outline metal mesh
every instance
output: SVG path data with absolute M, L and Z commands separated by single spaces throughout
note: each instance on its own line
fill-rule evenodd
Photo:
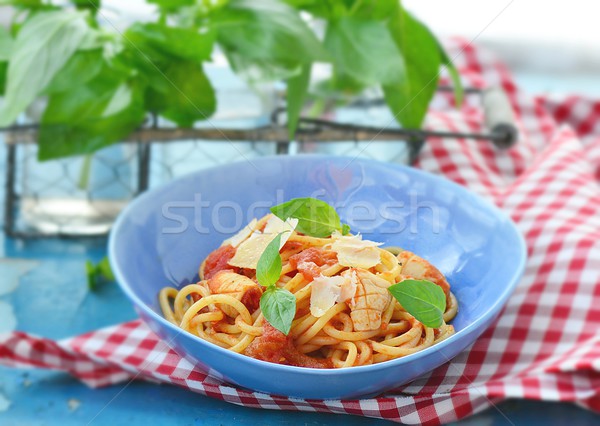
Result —
M 101 150 L 89 158 L 72 158 L 43 162 L 37 162 L 37 145 L 32 143 L 8 145 L 7 174 L 7 182 L 13 185 L 7 185 L 5 220 L 7 234 L 14 236 L 70 235 L 75 236 L 106 234 L 119 211 L 138 193 L 140 179 L 139 160 L 140 145 L 133 143 L 118 144 Z M 86 165 L 89 160 L 89 171 Z
M 149 186 L 153 187 L 159 184 L 188 173 L 222 164 L 276 154 L 275 144 L 262 142 L 229 142 L 215 141 L 183 140 L 183 141 L 164 143 L 155 143 L 151 145 Z

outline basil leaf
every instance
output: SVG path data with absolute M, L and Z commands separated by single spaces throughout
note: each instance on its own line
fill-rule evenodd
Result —
M 325 54 L 321 45 L 315 35 L 300 17 L 297 11 L 280 1 L 272 0 L 253 1 L 249 0 L 231 0 L 226 6 L 214 12 L 211 17 L 214 27 L 217 31 L 217 41 L 226 55 L 232 68 L 239 74 L 251 81 L 259 81 L 267 79 L 285 79 L 298 75 L 303 64 L 323 59 Z
M 145 116 L 142 93 L 139 83 L 131 81 L 106 65 L 98 76 L 83 85 L 74 86 L 72 89 L 50 95 L 47 106 L 42 117 L 39 135 L 39 147 L 38 156 L 40 160 L 45 160 L 73 155 L 90 153 L 118 141 L 127 136 L 141 124 Z
M 5 92 L 6 81 L 6 77 L 8 65 L 6 62 L 0 62 L 0 96 L 3 96 Z
M 34 8 L 43 7 L 44 5 L 41 0 L 0 0 L 0 5 L 11 5 L 19 7 L 28 8 Z
M 350 233 L 351 229 L 349 225 L 347 224 L 342 224 L 342 226 L 341 231 L 342 235 L 348 235 Z
M 57 73 L 47 87 L 45 92 L 50 93 L 68 90 L 78 85 L 84 84 L 96 76 L 101 70 L 104 62 L 102 49 L 96 49 L 76 52 L 68 61 L 64 67 Z
M 272 326 L 286 335 L 289 333 L 294 318 L 296 313 L 296 298 L 292 293 L 284 289 L 271 286 L 263 293 L 260 299 L 260 307 L 264 317 Z
M 91 14 L 95 16 L 101 6 L 101 0 L 71 0 L 71 2 L 75 5 L 77 9 L 82 10 L 89 10 Z
M 8 67 L 6 92 L 3 105 L 0 111 L 0 126 L 11 124 L 17 117 L 38 95 L 45 88 L 78 48 L 89 29 L 86 19 L 87 13 L 65 10 L 42 12 L 35 15 L 24 23 L 16 38 Z
M 8 61 L 12 53 L 14 42 L 10 34 L 2 27 L 0 27 L 0 96 L 4 94 L 5 90 L 6 80 L 8 65 Z
M 106 280 L 113 281 L 115 280 L 115 277 L 111 267 L 109 261 L 108 257 L 105 256 L 99 263 L 97 266 L 98 270 L 98 271 Z
M 320 199 L 308 198 L 296 198 L 284 203 L 270 208 L 271 212 L 284 221 L 289 218 L 294 218 L 298 219 L 297 231 L 306 235 L 317 237 L 328 237 L 336 230 L 341 230 L 342 227 L 339 216 L 333 207 Z
M 274 285 L 278 280 L 281 274 L 282 268 L 282 262 L 280 254 L 279 255 L 281 240 L 281 234 L 278 234 L 267 246 L 259 259 L 256 270 L 256 277 L 259 284 L 266 287 Z
M 0 27 L 0 61 L 8 61 L 10 58 L 13 50 L 14 42 L 11 36 L 8 32 L 4 27 Z
M 464 89 L 457 69 L 443 47 L 436 38 L 441 58 L 442 64 L 446 67 L 448 71 L 453 84 L 454 93 L 456 105 L 458 108 L 462 105 L 464 97 Z
M 304 64 L 299 75 L 292 77 L 287 80 L 287 120 L 289 136 L 289 140 L 293 140 L 307 92 L 309 84 L 312 64 Z
M 398 0 L 358 0 L 354 2 L 351 11 L 351 15 L 360 17 L 364 19 L 372 19 L 386 21 L 397 10 L 399 2 Z
M 86 271 L 87 284 L 90 291 L 96 291 L 99 287 L 100 284 L 116 280 L 112 271 L 107 257 L 104 257 L 96 266 L 89 260 L 87 260 L 85 265 Z
M 413 17 L 400 6 L 388 24 L 393 39 L 405 58 L 406 72 L 404 78 L 398 79 L 392 83 L 383 86 L 385 99 L 392 112 L 401 125 L 408 128 L 419 128 L 423 121 L 429 104 L 437 88 L 438 84 L 441 61 L 438 44 L 436 40 L 425 26 Z
M 293 7 L 307 12 L 316 17 L 330 19 L 335 16 L 338 16 L 341 10 L 337 8 L 335 4 L 330 4 L 332 3 L 328 1 L 318 0 L 285 0 L 285 4 L 286 3 Z
M 195 121 L 206 119 L 216 111 L 216 99 L 214 90 L 203 69 L 199 62 L 181 61 L 174 61 L 165 67 L 162 75 L 153 74 L 152 81 L 159 79 L 163 85 L 149 87 L 146 97 L 147 104 L 153 111 L 183 127 L 191 127 Z M 156 68 L 152 71 L 156 74 Z
M 85 264 L 86 272 L 86 276 L 88 288 L 91 291 L 95 291 L 97 288 L 97 282 L 96 278 L 97 278 L 95 265 L 89 260 L 87 260 Z
M 151 3 L 158 5 L 162 9 L 166 11 L 173 11 L 183 6 L 191 6 L 195 4 L 196 0 L 146 0 Z
M 433 328 L 439 328 L 443 323 L 443 317 L 446 307 L 446 298 L 444 292 L 439 286 L 428 280 L 417 280 L 409 279 L 390 286 L 388 289 L 391 294 L 402 306 L 405 310 L 419 321 L 426 326 Z
M 403 80 L 405 72 L 405 66 L 402 56 L 384 23 L 376 21 L 372 21 L 351 17 L 344 17 L 329 23 L 327 30 L 324 43 L 332 57 L 336 74 L 348 75 L 353 79 L 368 85 L 385 84 L 390 84 Z
M 126 31 L 126 38 L 130 44 L 143 51 L 145 55 L 154 60 L 175 57 L 192 61 L 200 61 L 210 59 L 210 55 L 212 50 L 216 35 L 215 31 L 209 31 L 201 34 L 197 28 L 185 28 L 171 27 L 163 24 L 153 23 L 135 23 Z

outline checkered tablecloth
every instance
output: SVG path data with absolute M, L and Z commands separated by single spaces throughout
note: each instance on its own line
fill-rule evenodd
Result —
M 67 371 L 92 387 L 104 386 L 136 378 L 151 379 L 175 384 L 199 393 L 240 405 L 270 409 L 344 413 L 388 419 L 409 424 L 439 424 L 462 418 L 507 398 L 523 398 L 573 402 L 600 412 L 600 102 L 579 97 L 532 97 L 517 88 L 506 68 L 487 52 L 460 40 L 452 40 L 448 47 L 460 70 L 465 85 L 476 87 L 502 86 L 508 93 L 516 113 L 521 134 L 518 144 L 508 151 L 499 151 L 487 142 L 462 139 L 430 139 L 417 163 L 422 169 L 444 176 L 491 200 L 510 214 L 526 238 L 529 258 L 524 276 L 497 322 L 471 347 L 451 361 L 412 383 L 375 398 L 359 400 L 301 400 L 250 392 L 209 377 L 173 352 L 138 320 L 57 342 L 19 332 L 0 336 L 0 364 L 15 367 L 41 367 Z M 439 95 L 433 102 L 427 125 L 438 130 L 478 131 L 482 122 L 482 113 L 477 96 L 468 96 L 461 110 L 452 109 L 449 95 Z

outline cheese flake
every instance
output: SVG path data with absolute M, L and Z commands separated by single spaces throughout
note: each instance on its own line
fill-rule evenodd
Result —
M 341 276 L 329 277 L 321 275 L 313 280 L 311 284 L 311 291 L 310 308 L 311 314 L 315 317 L 321 317 L 337 302 L 341 293 L 341 286 L 347 278 Z
M 237 247 L 234 257 L 229 261 L 229 265 L 242 268 L 255 269 L 262 254 L 268 245 L 277 235 L 281 233 L 280 249 L 288 240 L 298 223 L 298 219 L 290 219 L 283 221 L 275 216 L 271 216 L 266 224 L 263 232 L 254 232 Z
M 236 234 L 229 238 L 224 241 L 222 245 L 226 245 L 228 244 L 234 247 L 237 247 L 250 236 L 255 229 L 258 221 L 255 217 L 252 221 L 243 228 Z
M 316 317 L 321 317 L 332 307 L 339 302 L 345 302 L 352 299 L 356 292 L 356 281 L 355 277 L 345 276 L 337 276 L 329 277 L 321 275 L 311 282 L 311 289 L 310 310 L 312 315 Z
M 295 229 L 298 223 L 298 219 L 294 218 L 289 218 L 285 221 L 281 220 L 278 216 L 272 215 L 268 220 L 263 231 L 263 234 L 271 234 L 274 240 L 277 234 L 281 234 L 280 250 L 290 237 L 292 233 Z
M 362 240 L 362 235 L 350 236 L 343 236 L 337 233 L 333 235 L 335 239 L 331 248 L 337 255 L 339 264 L 343 266 L 368 269 L 375 266 L 381 262 L 380 253 L 378 247 L 382 244 L 368 240 Z

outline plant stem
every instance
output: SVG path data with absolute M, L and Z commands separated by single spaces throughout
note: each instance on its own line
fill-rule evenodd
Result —
M 317 118 L 321 116 L 325 110 L 326 108 L 326 99 L 323 97 L 317 97 L 314 101 L 312 105 L 307 113 L 308 117 L 313 118 Z
M 91 172 L 91 168 L 92 164 L 93 154 L 89 154 L 84 156 L 83 161 L 81 168 L 77 185 L 79 189 L 84 190 L 84 191 L 88 189 Z

